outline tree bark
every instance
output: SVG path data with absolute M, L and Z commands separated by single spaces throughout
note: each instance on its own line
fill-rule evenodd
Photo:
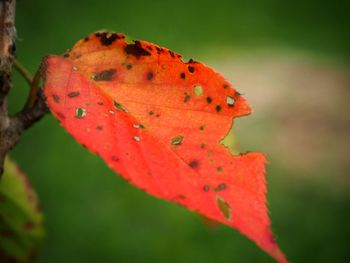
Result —
M 15 56 L 16 49 L 15 42 L 16 35 L 15 20 L 16 0 L 0 0 L 0 175 L 2 175 L 5 156 L 18 142 L 24 130 L 28 128 L 45 115 L 48 111 L 44 98 L 40 90 L 34 94 L 34 103 L 30 107 L 26 107 L 20 112 L 11 117 L 8 112 L 7 98 L 11 88 L 11 78 L 12 66 Z

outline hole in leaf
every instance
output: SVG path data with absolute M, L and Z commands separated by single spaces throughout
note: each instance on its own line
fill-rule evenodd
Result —
M 125 112 L 127 112 L 129 111 L 120 104 L 116 102 L 114 102 L 114 105 L 116 109 L 121 110 Z
M 217 204 L 224 217 L 229 221 L 231 220 L 231 208 L 227 202 L 223 199 L 221 197 L 217 196 L 216 201 Z
M 75 117 L 78 118 L 84 118 L 86 115 L 86 110 L 83 108 L 77 108 L 75 112 Z
M 198 85 L 197 85 L 195 86 L 194 87 L 194 92 L 197 97 L 201 96 L 203 94 L 203 90 L 202 86 Z
M 180 145 L 182 142 L 184 138 L 182 135 L 178 135 L 180 136 L 177 136 L 173 138 L 172 137 L 171 144 L 174 145 Z
M 234 107 L 235 101 L 232 97 L 228 96 L 227 95 L 226 102 L 228 105 L 228 106 L 232 107 L 233 105 Z

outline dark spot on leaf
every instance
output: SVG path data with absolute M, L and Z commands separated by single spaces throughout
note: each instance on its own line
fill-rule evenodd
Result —
M 151 111 L 147 114 L 152 115 L 155 113 L 152 111 Z
M 150 52 L 143 48 L 140 44 L 141 43 L 137 41 L 136 40 L 134 44 L 128 44 L 124 49 L 125 53 L 129 55 L 132 55 L 139 59 L 142 56 L 150 56 L 151 54 Z
M 184 99 L 184 103 L 188 102 L 189 101 L 191 97 L 190 96 L 186 91 L 184 94 L 185 95 Z
M 220 165 L 218 168 L 217 166 L 217 170 L 219 173 L 223 172 L 223 169 Z
M 195 69 L 193 66 L 188 66 L 188 69 L 190 73 L 194 73 Z
M 156 49 L 158 54 L 159 54 L 163 52 L 164 52 L 163 48 L 157 46 Z
M 89 37 L 85 37 L 84 40 L 84 42 L 87 42 L 89 39 Z
M 101 106 L 105 105 L 104 104 L 102 101 L 97 103 L 97 104 Z
M 231 220 L 231 208 L 230 206 L 225 200 L 218 196 L 216 199 L 217 204 L 219 209 L 222 213 L 225 218 L 229 221 Z
M 146 76 L 147 81 L 148 80 L 152 80 L 154 76 L 153 72 L 148 72 Z
M 229 88 L 229 85 L 225 84 L 223 86 L 224 90 L 225 89 Z
M 183 80 L 184 79 L 186 78 L 186 74 L 185 73 L 181 73 L 180 76 Z
M 169 50 L 169 54 L 170 54 L 172 58 L 175 58 L 175 53 L 174 52 Z
M 242 95 L 240 92 L 236 91 L 235 92 L 235 96 L 237 97 Z
M 203 131 L 205 129 L 206 125 L 204 124 L 200 126 L 200 130 Z
M 68 95 L 67 96 L 71 98 L 72 98 L 76 97 L 80 95 L 80 92 L 76 91 L 68 93 Z
M 211 97 L 207 97 L 206 99 L 207 103 L 211 103 L 212 102 L 212 98 Z
M 101 32 L 99 33 L 94 34 L 101 39 L 100 40 L 100 41 L 103 46 L 107 46 L 111 45 L 114 41 L 120 38 L 121 37 L 117 35 L 119 34 L 107 32 Z
M 209 192 L 210 188 L 210 186 L 208 185 L 204 185 L 203 187 L 203 191 L 208 192 Z
M 200 148 L 204 149 L 205 148 L 205 144 L 203 143 L 201 143 L 200 146 Z
M 217 112 L 220 112 L 222 108 L 220 105 L 217 105 L 215 109 L 216 109 Z
M 182 142 L 184 137 L 181 135 L 179 135 L 177 136 L 173 138 L 172 137 L 171 144 L 174 145 L 180 145 Z
M 159 118 L 160 116 L 160 114 L 156 114 L 156 116 L 154 117 Z
M 69 53 L 65 53 L 63 56 L 63 57 L 68 58 L 70 56 Z
M 111 81 L 115 75 L 116 73 L 116 69 L 107 69 L 109 70 L 105 70 L 98 73 L 93 76 L 93 80 L 98 81 Z
M 226 189 L 227 187 L 225 183 L 222 183 L 218 185 L 214 190 L 216 192 L 222 191 Z
M 153 50 L 152 46 L 147 46 L 147 50 L 148 48 L 151 52 Z
M 188 59 L 190 60 L 186 63 L 191 64 L 198 63 L 198 62 L 192 59 Z
M 190 167 L 193 168 L 197 168 L 199 166 L 199 162 L 194 160 L 195 161 L 191 161 L 189 164 Z
M 111 158 L 112 160 L 116 162 L 119 161 L 119 158 L 113 155 Z
M 132 69 L 133 65 L 132 67 L 132 64 L 127 64 L 126 67 L 128 70 Z
M 54 101 L 54 102 L 59 103 L 60 99 L 61 98 L 57 95 L 53 95 L 52 97 Z
M 99 125 L 95 127 L 97 128 L 95 129 L 99 130 L 103 130 L 103 126 Z

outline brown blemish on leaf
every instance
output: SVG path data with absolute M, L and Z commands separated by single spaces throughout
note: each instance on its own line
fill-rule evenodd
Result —
M 169 54 L 170 54 L 172 58 L 175 58 L 175 53 L 173 51 L 169 50 Z
M 150 115 L 154 115 L 154 112 L 153 111 L 149 111 L 148 115 L 149 114 Z
M 186 79 L 186 74 L 185 73 L 181 73 L 180 76 L 182 79 Z
M 60 101 L 60 97 L 57 95 L 53 95 L 52 97 L 54 102 L 57 103 L 61 102 Z
M 199 129 L 202 131 L 205 129 L 206 125 L 204 124 L 202 125 L 201 125 Z
M 209 192 L 210 188 L 210 186 L 208 185 L 204 185 L 203 187 L 203 191 L 208 192 Z
M 184 94 L 185 95 L 184 99 L 184 103 L 188 102 L 189 101 L 191 97 L 190 96 L 186 91 Z
M 111 81 L 114 77 L 116 74 L 116 69 L 107 69 L 109 70 L 105 70 L 95 74 L 93 77 L 93 80 L 98 81 Z
M 190 162 L 189 165 L 191 168 L 195 168 L 199 167 L 199 162 L 195 160 L 194 160 Z
M 96 125 L 96 130 L 103 130 L 103 126 L 99 125 L 97 127 Z
M 105 105 L 104 104 L 102 101 L 97 103 L 97 104 L 101 106 Z
M 131 64 L 127 64 L 126 67 L 128 70 L 132 69 L 133 65 Z
M 135 41 L 135 43 L 133 44 L 127 44 L 127 45 L 124 49 L 124 50 L 126 54 L 135 56 L 138 60 L 141 56 L 150 56 L 151 54 L 151 53 L 142 47 L 139 41 Z
M 148 80 L 152 80 L 154 76 L 153 72 L 148 72 L 146 76 L 147 81 Z
M 207 97 L 206 99 L 207 103 L 211 103 L 212 102 L 212 98 L 211 97 Z
M 119 161 L 119 158 L 115 156 L 113 156 L 111 157 L 112 161 L 116 161 L 115 162 Z
M 221 197 L 217 196 L 216 201 L 217 204 L 219 209 L 225 218 L 229 221 L 231 220 L 231 208 L 229 204 L 223 199 Z
M 229 85 L 225 84 L 223 86 L 224 90 L 225 89 L 229 88 Z
M 220 165 L 219 167 L 218 165 L 217 170 L 219 173 L 223 172 L 223 169 Z
M 80 95 L 80 92 L 78 91 L 73 91 L 75 92 L 71 92 L 66 95 L 71 98 L 72 98 L 76 97 Z
M 220 105 L 217 105 L 215 109 L 216 109 L 216 112 L 220 112 L 222 108 Z
M 198 63 L 198 62 L 194 60 L 192 58 L 188 60 L 190 61 L 186 62 L 189 64 L 193 64 Z
M 190 73 L 194 73 L 195 69 L 193 66 L 188 66 L 188 69 Z
M 215 187 L 214 191 L 217 192 L 219 192 L 225 190 L 227 187 L 225 183 L 222 183 L 220 184 L 216 187 Z
M 201 143 L 200 146 L 201 149 L 204 149 L 205 148 L 205 144 L 203 143 Z
M 107 46 L 111 45 L 114 41 L 118 39 L 123 38 L 122 36 L 115 33 L 105 32 L 99 32 L 95 34 L 96 36 L 96 37 L 100 38 L 100 42 L 103 46 Z

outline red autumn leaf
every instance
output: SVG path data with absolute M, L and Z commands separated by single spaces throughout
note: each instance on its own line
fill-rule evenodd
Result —
M 152 195 L 172 201 L 236 229 L 253 240 L 263 249 L 279 262 L 286 262 L 285 257 L 274 240 L 266 207 L 265 158 L 262 153 L 250 153 L 233 156 L 220 142 L 231 128 L 233 118 L 249 114 L 251 110 L 244 98 L 220 75 L 203 64 L 191 60 L 186 63 L 181 60 L 181 56 L 165 48 L 143 41 L 127 42 L 122 34 L 102 32 L 94 34 L 78 42 L 69 52 L 62 56 L 48 56 L 43 63 L 44 86 L 47 102 L 53 114 L 73 137 L 91 151 L 100 155 L 113 170 L 138 187 Z

